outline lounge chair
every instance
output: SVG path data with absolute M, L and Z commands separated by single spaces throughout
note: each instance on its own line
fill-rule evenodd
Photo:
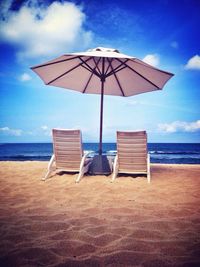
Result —
M 53 149 L 54 153 L 52 156 L 48 165 L 48 170 L 46 176 L 41 180 L 46 180 L 52 173 L 58 171 L 75 172 L 79 172 L 76 182 L 79 182 L 82 177 L 88 170 L 90 164 L 90 160 L 86 158 L 87 154 L 84 154 L 82 146 L 82 141 L 81 132 L 82 131 L 78 130 L 52 129 L 53 141 Z
M 127 132 L 123 132 L 117 131 L 117 154 L 114 161 L 112 181 L 114 181 L 117 176 L 118 173 L 141 174 L 146 174 L 148 183 L 150 183 L 150 158 L 148 153 L 147 152 L 147 136 L 146 131 Z

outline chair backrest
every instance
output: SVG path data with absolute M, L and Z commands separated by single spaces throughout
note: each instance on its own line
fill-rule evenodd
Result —
M 54 129 L 52 130 L 53 138 L 53 145 L 54 153 L 55 157 L 56 167 L 59 168 L 67 169 L 73 171 L 79 170 L 80 166 L 81 159 L 83 155 L 81 130 L 72 130 L 58 129 Z
M 147 172 L 147 136 L 146 131 L 124 132 L 117 131 L 117 151 L 118 157 L 119 171 L 127 173 L 142 173 Z

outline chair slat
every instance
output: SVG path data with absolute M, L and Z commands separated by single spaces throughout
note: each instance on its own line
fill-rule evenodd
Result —
M 119 163 L 122 164 L 127 164 L 125 163 L 132 164 L 139 163 L 146 164 L 147 161 L 146 158 L 141 158 L 143 157 L 138 158 L 140 157 L 134 158 L 131 157 L 131 158 L 120 157 L 119 159 Z
M 126 163 L 127 164 L 123 163 L 125 164 L 120 165 L 119 170 L 125 169 L 130 170 L 141 170 L 139 169 L 147 170 L 146 165 L 147 164 L 138 164 L 140 163 L 136 164 L 138 163 L 132 164 L 134 163 L 130 164 Z
M 118 149 L 121 150 L 119 149 L 124 149 L 131 150 L 132 148 L 132 150 L 136 149 L 134 150 L 146 149 L 146 144 L 144 143 L 137 144 L 131 143 L 123 144 L 119 143 L 117 146 Z
M 146 141 L 146 139 L 144 138 L 133 139 L 135 138 L 131 139 L 118 139 L 118 144 L 144 144 Z

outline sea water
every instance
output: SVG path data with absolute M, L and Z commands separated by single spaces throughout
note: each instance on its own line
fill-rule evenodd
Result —
M 148 151 L 150 154 L 150 161 L 153 163 L 160 163 L 183 164 L 200 164 L 200 143 L 148 143 Z M 31 160 L 48 161 L 53 153 L 53 147 L 51 143 L 7 143 L 5 144 L 0 144 L 0 161 L 22 161 Z M 116 143 L 103 143 L 103 151 L 107 154 L 114 157 L 116 154 Z M 90 151 L 91 155 L 98 151 L 98 143 L 83 143 L 84 150 Z

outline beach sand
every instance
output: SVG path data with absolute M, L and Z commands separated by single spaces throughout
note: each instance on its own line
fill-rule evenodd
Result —
M 42 266 L 61 267 L 76 266 L 80 267 L 85 266 L 119 266 L 156 267 L 160 266 L 195 267 L 200 266 L 200 165 L 171 165 L 151 164 L 151 170 L 152 181 L 149 185 L 145 177 L 120 176 L 114 183 L 110 183 L 111 176 L 85 176 L 78 185 L 74 183 L 77 174 L 65 174 L 57 175 L 44 182 L 40 180 L 46 170 L 48 162 L 0 162 L 0 267 Z

